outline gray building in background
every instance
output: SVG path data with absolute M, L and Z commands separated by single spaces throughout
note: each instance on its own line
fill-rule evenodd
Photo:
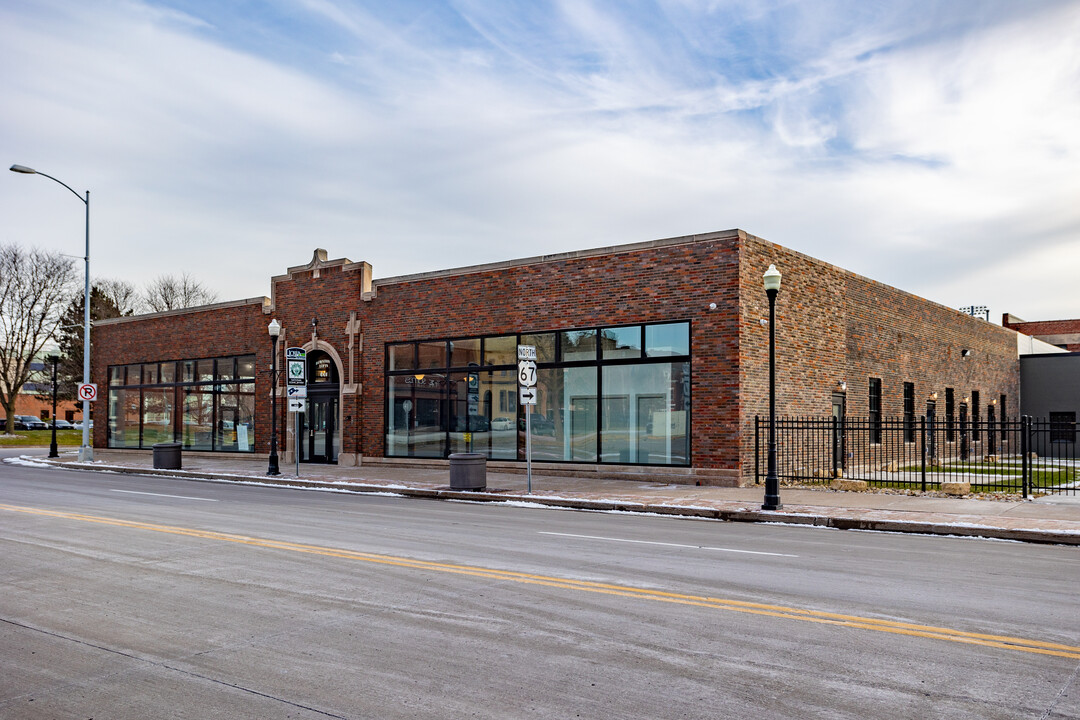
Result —
M 1059 456 L 1066 445 L 1075 448 L 1077 416 L 1080 412 L 1080 352 L 1022 355 L 1020 361 L 1021 414 L 1040 419 L 1048 419 L 1050 423 L 1049 437 L 1042 439 L 1056 445 L 1053 449 L 1045 447 L 1034 449 L 1041 455 L 1053 454 Z M 1073 449 L 1069 454 L 1076 454 Z

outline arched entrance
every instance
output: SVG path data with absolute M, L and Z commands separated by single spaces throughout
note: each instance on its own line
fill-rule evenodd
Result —
M 340 384 L 336 363 L 325 351 L 315 350 L 307 354 L 308 390 L 307 411 L 303 416 L 299 446 L 301 462 L 320 463 L 336 463 L 340 448 L 336 446 L 337 426 L 339 411 Z

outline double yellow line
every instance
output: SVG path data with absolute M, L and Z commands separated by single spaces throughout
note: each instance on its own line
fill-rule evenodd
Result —
M 433 572 L 440 572 L 572 590 L 716 609 L 939 640 L 1069 658 L 1080 659 L 1080 647 L 1014 637 L 969 632 L 939 627 L 713 597 L 675 593 L 637 587 L 446 563 L 424 561 L 409 558 L 282 541 L 241 535 L 82 514 L 0 504 L 0 510 L 213 540 L 288 551 L 320 555 Z

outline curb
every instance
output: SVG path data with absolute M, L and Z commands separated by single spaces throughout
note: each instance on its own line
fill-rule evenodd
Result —
M 437 488 L 424 488 L 352 483 L 345 485 L 325 481 L 214 473 L 186 470 L 172 470 L 58 461 L 49 459 L 34 459 L 55 467 L 125 474 L 182 478 L 200 481 L 225 481 L 246 484 L 270 485 L 298 489 L 324 489 L 356 494 L 389 493 L 412 498 L 496 503 L 514 501 L 572 510 L 625 512 L 711 519 L 730 522 L 767 523 L 807 525 L 837 529 L 999 539 L 1031 543 L 1080 546 L 1080 533 L 1042 529 L 1017 529 L 988 525 L 952 525 L 938 522 L 842 517 L 802 512 L 767 511 L 751 508 L 727 509 L 628 501 L 581 499 L 501 492 L 456 490 Z

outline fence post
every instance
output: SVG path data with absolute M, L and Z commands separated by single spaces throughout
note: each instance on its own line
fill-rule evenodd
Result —
M 832 418 L 832 477 L 835 478 L 839 477 L 838 473 L 839 459 L 839 419 L 834 415 Z
M 755 484 L 759 483 L 760 475 L 760 416 L 755 415 L 755 459 L 754 468 L 755 472 L 754 476 Z
M 1022 473 L 1022 488 L 1023 498 L 1027 499 L 1029 495 L 1030 483 L 1030 417 L 1025 415 L 1021 417 L 1020 429 L 1021 435 Z
M 927 489 L 927 447 L 926 443 L 927 439 L 926 416 L 920 416 L 920 435 L 921 457 L 921 491 L 925 493 Z

